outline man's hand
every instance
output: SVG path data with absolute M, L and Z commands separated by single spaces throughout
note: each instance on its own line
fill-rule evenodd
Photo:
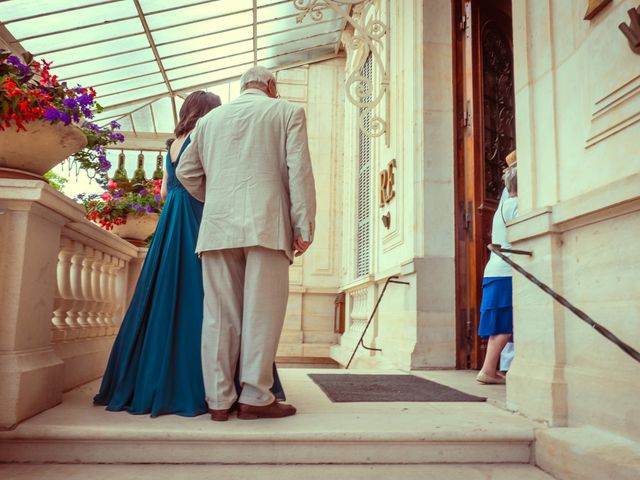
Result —
M 303 240 L 302 237 L 297 237 L 294 241 L 293 246 L 294 254 L 296 257 L 300 256 L 305 253 L 306 250 L 308 249 L 312 242 L 308 242 Z

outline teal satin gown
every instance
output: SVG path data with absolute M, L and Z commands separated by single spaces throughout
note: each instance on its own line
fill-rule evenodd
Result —
M 201 337 L 203 306 L 203 290 L 201 262 L 194 252 L 204 205 L 187 192 L 176 177 L 175 170 L 183 152 L 190 142 L 189 137 L 182 147 L 175 163 L 171 162 L 167 153 L 166 168 L 168 195 L 134 293 L 114 344 L 99 392 L 93 401 L 111 411 L 126 411 L 136 414 L 196 416 L 207 412 L 201 365 Z M 272 390 L 278 399 L 284 400 L 284 393 L 274 364 L 274 385 Z

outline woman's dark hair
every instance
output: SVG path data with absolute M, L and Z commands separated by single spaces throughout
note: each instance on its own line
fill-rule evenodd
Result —
M 175 137 L 180 137 L 186 135 L 195 127 L 197 120 L 204 116 L 213 109 L 221 105 L 220 97 L 212 93 L 203 91 L 196 91 L 187 96 L 180 110 L 179 115 L 180 119 L 174 131 Z

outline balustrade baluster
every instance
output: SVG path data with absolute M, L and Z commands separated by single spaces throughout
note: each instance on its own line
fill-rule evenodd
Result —
M 70 287 L 73 300 L 71 306 L 67 312 L 66 322 L 69 327 L 67 338 L 72 339 L 80 337 L 81 325 L 78 319 L 83 306 L 82 283 L 82 275 L 84 256 L 84 251 L 83 246 L 73 241 L 73 254 L 71 258 L 70 277 Z
M 100 326 L 98 320 L 98 312 L 100 308 L 100 270 L 103 258 L 103 253 L 95 249 L 90 266 L 90 286 L 88 298 L 91 301 L 88 303 L 87 314 L 87 323 L 89 326 L 88 336 L 93 337 L 100 335 Z
M 71 240 L 62 237 L 61 242 L 61 248 L 58 257 L 56 281 L 56 293 L 54 299 L 54 310 L 52 320 L 52 341 L 59 341 L 65 340 L 69 327 L 66 320 L 67 312 L 72 305 L 73 299 L 71 292 L 70 281 L 71 259 L 73 255 L 73 244 Z
M 79 335 L 82 338 L 88 337 L 90 333 L 90 325 L 88 321 L 89 313 L 91 306 L 91 281 L 92 265 L 94 261 L 93 257 L 95 250 L 88 246 L 84 246 L 84 257 L 82 261 L 81 280 L 80 284 L 81 290 L 81 307 L 78 313 L 77 321 L 81 328 Z
M 104 253 L 103 260 L 100 266 L 99 298 L 97 322 L 100 327 L 99 335 L 108 335 L 111 303 L 109 288 L 109 270 L 112 260 L 112 256 Z

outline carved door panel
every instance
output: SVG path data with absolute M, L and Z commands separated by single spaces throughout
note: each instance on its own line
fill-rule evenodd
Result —
M 515 135 L 511 6 L 509 0 L 463 0 L 457 5 L 461 18 L 456 70 L 458 95 L 458 109 L 462 119 L 458 126 L 457 196 L 459 225 L 457 248 L 458 252 L 457 289 L 460 308 L 458 314 L 458 368 L 480 368 L 487 345 L 477 337 L 483 271 L 489 256 L 487 246 L 491 241 L 492 220 L 502 191 L 501 177 L 506 155 L 515 148 Z

